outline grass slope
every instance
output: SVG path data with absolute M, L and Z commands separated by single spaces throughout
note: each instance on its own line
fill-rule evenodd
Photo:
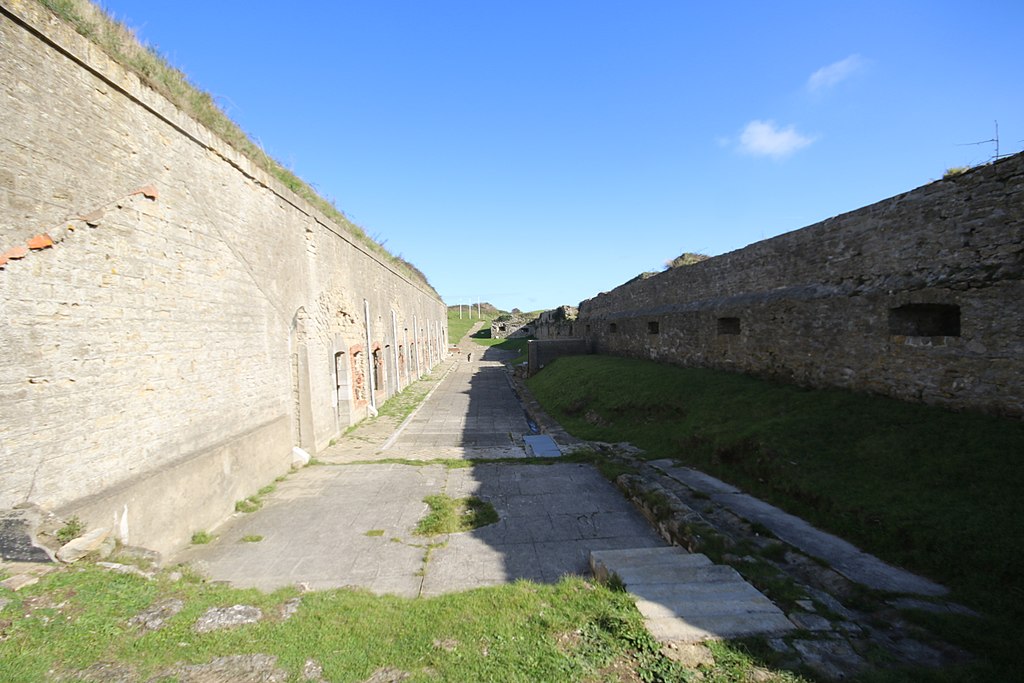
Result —
M 449 344 L 457 344 L 467 334 L 474 324 L 481 320 L 481 319 L 476 317 L 475 312 L 472 316 L 467 312 L 462 312 L 461 317 L 458 309 L 453 310 L 449 307 L 448 316 Z M 482 319 L 484 324 L 484 329 L 489 329 L 491 318 L 485 315 Z
M 646 450 L 649 457 L 672 457 L 744 488 L 895 563 L 922 572 L 952 587 L 959 599 L 1014 618 L 1024 617 L 1024 574 L 1020 570 L 1020 543 L 1024 538 L 1020 493 L 1024 486 L 1024 423 L 836 390 L 809 390 L 719 371 L 673 367 L 635 359 L 587 356 L 562 358 L 529 381 L 529 387 L 545 408 L 575 435 L 592 440 L 629 441 Z

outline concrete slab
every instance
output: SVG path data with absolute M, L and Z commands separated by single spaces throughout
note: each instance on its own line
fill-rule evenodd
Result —
M 487 462 L 453 470 L 441 465 L 417 466 L 385 463 L 317 466 L 294 473 L 266 498 L 264 509 L 249 515 L 237 515 L 216 531 L 219 540 L 209 545 L 192 547 L 175 560 L 197 562 L 212 579 L 268 590 L 301 582 L 316 588 L 355 586 L 406 596 L 427 596 L 526 579 L 553 583 L 566 574 L 587 575 L 589 553 L 594 550 L 665 545 L 646 521 L 591 465 L 572 463 L 520 466 Z M 414 536 L 414 527 L 427 511 L 424 496 L 442 492 L 454 497 L 474 495 L 493 503 L 500 522 L 471 532 L 430 539 Z M 431 453 L 398 449 L 409 444 L 400 436 L 382 457 L 414 455 L 427 460 Z M 443 382 L 430 400 L 446 402 L 448 395 Z M 264 536 L 260 543 L 239 543 L 247 534 Z M 432 551 L 424 564 L 429 541 L 448 542 Z M 511 394 L 507 382 L 493 385 Z M 460 385 L 454 381 L 446 386 L 457 392 Z
M 549 465 L 523 465 L 473 462 L 469 467 L 359 462 L 376 459 L 425 460 L 524 457 L 523 437 L 532 436 L 522 408 L 505 375 L 502 353 L 490 348 L 475 362 L 454 361 L 420 408 L 401 424 L 370 419 L 317 457 L 331 465 L 308 467 L 291 475 L 266 497 L 262 511 L 234 517 L 215 531 L 219 539 L 207 546 L 194 546 L 174 560 L 196 562 L 212 579 L 269 590 L 302 582 L 316 589 L 355 586 L 405 596 L 427 596 L 526 579 L 552 583 L 567 574 L 588 575 L 589 552 L 609 549 L 665 546 L 644 518 L 590 465 L 554 462 Z M 475 495 L 493 504 L 500 522 L 471 532 L 428 539 L 414 535 L 416 524 L 427 513 L 424 497 L 441 492 L 456 498 Z M 239 541 L 250 534 L 264 537 L 258 544 Z M 442 544 L 427 551 L 430 542 Z
M 549 435 L 527 435 L 523 437 L 527 453 L 535 457 L 560 457 L 562 454 L 560 449 L 554 440 Z
M 676 617 L 665 618 L 645 619 L 645 623 L 652 636 L 660 642 L 693 642 L 703 640 L 739 638 L 754 635 L 780 634 L 793 630 L 793 625 L 779 612 L 775 614 L 729 615 L 681 619 Z
M 635 599 L 636 604 L 653 636 L 663 642 L 694 641 L 715 638 L 732 638 L 752 635 L 775 634 L 791 630 L 795 627 L 772 602 L 749 584 L 731 567 L 715 565 L 704 555 L 687 553 L 681 547 L 592 551 L 590 561 L 595 574 L 599 578 L 616 575 Z
M 650 463 L 667 475 L 693 489 L 707 494 L 712 500 L 749 521 L 762 524 L 781 540 L 811 556 L 827 562 L 830 567 L 851 580 L 873 589 L 887 592 L 935 596 L 942 596 L 948 594 L 948 589 L 932 581 L 886 563 L 838 537 L 820 530 L 803 520 L 701 472 L 676 465 L 670 459 Z

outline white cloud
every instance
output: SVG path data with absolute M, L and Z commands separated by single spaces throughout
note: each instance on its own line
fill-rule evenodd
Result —
M 812 91 L 834 86 L 851 76 L 865 65 L 865 60 L 858 54 L 853 54 L 844 59 L 821 68 L 814 72 L 809 78 L 807 84 L 808 89 Z
M 772 121 L 766 121 L 754 120 L 747 124 L 741 133 L 739 141 L 741 151 L 754 155 L 781 158 L 813 143 L 816 138 L 798 133 L 794 126 L 780 128 Z

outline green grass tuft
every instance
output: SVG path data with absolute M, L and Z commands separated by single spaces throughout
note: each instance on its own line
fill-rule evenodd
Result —
M 207 544 L 213 541 L 217 537 L 204 530 L 193 532 L 191 539 L 191 543 L 196 545 Z
M 66 522 L 56 533 L 56 538 L 61 544 L 65 544 L 82 535 L 86 530 L 86 526 L 77 515 L 72 515 Z
M 490 503 L 474 497 L 454 499 L 444 494 L 427 496 L 424 501 L 430 509 L 429 514 L 418 523 L 415 533 L 422 536 L 431 536 L 468 531 L 497 522 L 499 518 L 495 509 Z
M 251 496 L 242 500 L 236 501 L 235 506 L 235 511 L 243 513 L 252 513 L 258 510 L 262 507 L 262 501 L 256 496 Z

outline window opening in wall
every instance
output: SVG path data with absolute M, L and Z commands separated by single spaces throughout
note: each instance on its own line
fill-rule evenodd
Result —
M 740 335 L 740 319 L 737 317 L 722 317 L 717 319 L 717 335 Z
M 506 326 L 502 324 L 503 325 L 499 325 L 498 330 L 502 332 L 506 331 Z
M 591 325 L 586 325 L 585 328 L 585 332 L 588 334 L 592 333 L 591 332 Z
M 374 388 L 378 390 L 384 390 L 384 377 L 383 356 L 380 349 L 375 349 L 372 354 L 373 367 L 374 373 Z
M 617 324 L 615 323 L 610 323 L 609 326 L 609 332 L 614 333 L 618 332 Z
M 660 323 L 657 321 L 649 321 L 647 324 L 649 334 L 659 334 L 660 330 Z
M 961 333 L 960 307 L 956 305 L 944 304 L 907 304 L 899 307 L 890 309 L 889 314 L 889 334 L 896 336 L 926 336 L 930 337 L 943 336 L 958 337 Z
M 349 398 L 343 394 L 343 387 L 347 389 L 345 381 L 345 354 L 342 352 L 335 352 L 334 357 L 335 395 L 337 402 L 343 402 Z

